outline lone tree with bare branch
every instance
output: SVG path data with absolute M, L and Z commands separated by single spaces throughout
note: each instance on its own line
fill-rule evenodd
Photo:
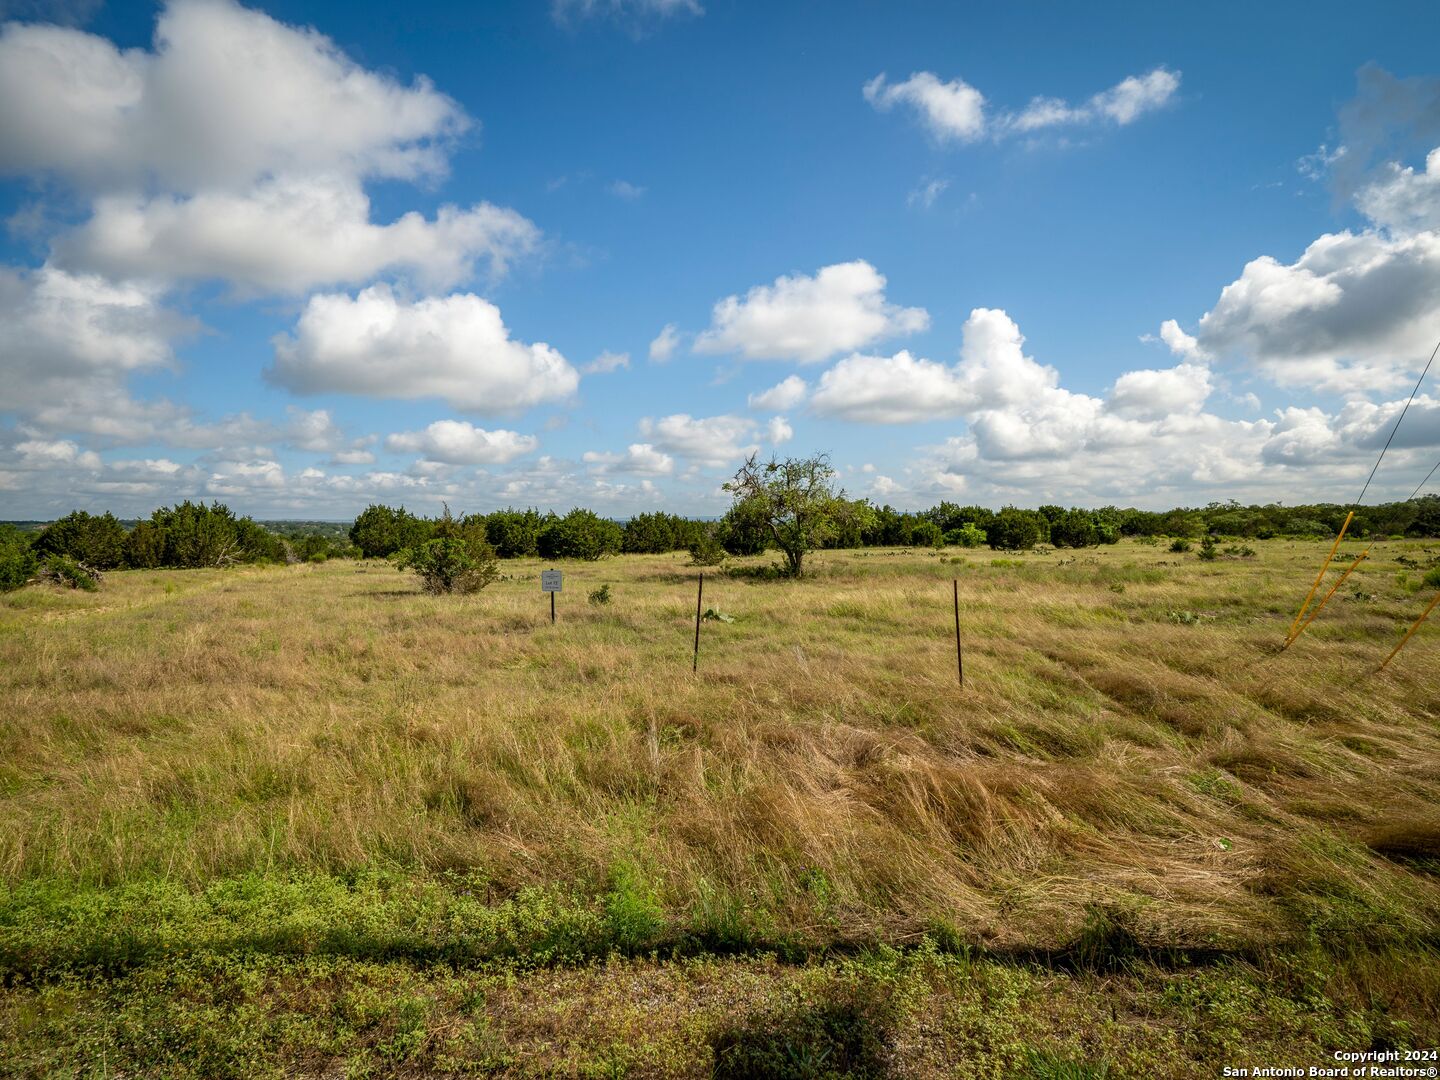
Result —
M 807 458 L 772 459 L 762 464 L 753 453 L 724 488 L 734 494 L 736 508 L 742 505 L 766 526 L 775 544 L 785 554 L 787 575 L 798 578 L 803 576 L 803 556 L 821 545 L 834 534 L 848 509 L 843 490 L 836 492 L 833 487 L 834 469 L 827 454 L 820 453 Z

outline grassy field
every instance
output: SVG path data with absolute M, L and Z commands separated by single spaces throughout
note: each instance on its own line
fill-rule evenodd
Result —
M 1372 672 L 1433 593 L 1418 586 L 1440 543 L 1382 542 L 1293 649 L 1277 649 L 1328 544 L 1274 540 L 1212 563 L 1133 542 L 1076 552 L 824 551 L 802 582 L 767 579 L 763 557 L 706 576 L 705 603 L 735 617 L 703 624 L 699 675 L 690 674 L 696 572 L 681 554 L 570 564 L 553 628 L 534 562 L 505 562 L 504 578 L 474 597 L 429 597 L 387 564 L 346 562 L 253 569 L 112 573 L 97 594 L 30 587 L 0 602 L 0 1075 L 403 1075 L 1211 1077 L 1225 1065 L 1332 1065 L 1331 1052 L 1440 1044 L 1440 620 L 1424 628 L 1382 676 Z M 967 682 L 956 686 L 951 579 L 958 578 Z M 605 583 L 613 601 L 586 602 Z

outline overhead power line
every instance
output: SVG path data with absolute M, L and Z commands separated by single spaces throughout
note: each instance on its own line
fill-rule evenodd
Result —
M 1440 350 L 1440 342 L 1438 342 L 1432 353 L 1394 425 L 1360 494 L 1352 504 L 1352 508 L 1360 505 L 1397 433 L 1401 423 L 1418 393 L 1431 366 Z

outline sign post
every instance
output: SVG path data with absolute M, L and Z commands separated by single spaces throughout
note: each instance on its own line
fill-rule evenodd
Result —
M 550 609 L 552 626 L 555 622 L 556 615 L 555 608 L 555 593 L 562 591 L 562 571 L 556 570 L 541 571 L 541 591 L 550 594 Z
M 697 591 L 697 600 L 694 647 L 694 657 L 692 665 L 692 673 L 698 673 L 698 650 L 700 638 L 701 606 L 703 591 L 703 570 L 699 575 Z
M 958 578 L 952 580 L 954 603 L 954 613 L 959 685 L 963 688 L 963 657 L 961 645 L 958 599 Z

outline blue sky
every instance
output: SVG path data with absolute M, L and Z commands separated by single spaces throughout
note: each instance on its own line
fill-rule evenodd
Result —
M 178 498 L 218 498 L 254 515 L 346 518 L 373 501 L 470 511 L 513 505 L 716 514 L 729 502 L 719 486 L 747 454 L 830 452 L 850 493 L 912 509 L 939 502 L 1166 506 L 1222 499 L 1351 499 L 1440 332 L 1440 153 L 1440 82 L 1429 54 L 1440 20 L 1434 5 L 994 5 L 605 0 L 412 6 L 176 0 L 169 4 L 0 2 L 0 219 L 0 517 L 50 517 L 76 507 L 138 515 Z M 1440 398 L 1425 387 L 1379 480 L 1378 497 L 1407 495 L 1440 453 Z

